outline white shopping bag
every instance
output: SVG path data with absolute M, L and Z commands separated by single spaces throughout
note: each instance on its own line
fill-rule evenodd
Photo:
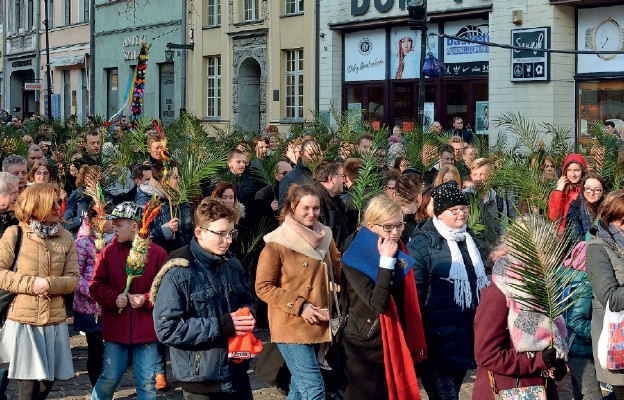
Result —
M 607 301 L 603 323 L 603 327 L 598 342 L 597 350 L 599 362 L 602 368 L 612 370 L 624 369 L 624 311 L 617 312 L 611 311 Z

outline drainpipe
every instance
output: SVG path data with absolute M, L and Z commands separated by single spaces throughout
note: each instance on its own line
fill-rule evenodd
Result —
M 90 44 L 89 77 L 89 84 L 90 88 L 89 93 L 89 115 L 95 115 L 95 47 L 95 0 L 91 0 L 90 3 Z
M 41 55 L 40 36 L 40 24 L 41 18 L 40 1 L 35 1 L 34 8 L 36 9 L 35 16 L 34 20 L 36 24 L 36 28 L 35 32 L 36 38 L 36 46 L 35 53 L 36 51 L 35 64 L 35 82 L 40 82 L 40 59 Z M 35 91 L 35 104 L 36 112 L 41 112 L 40 105 L 40 91 Z M 47 100 L 51 102 L 51 99 Z
M 185 113 L 186 111 L 186 72 L 187 59 L 188 51 L 184 50 L 183 53 L 181 71 L 181 76 L 182 92 L 180 104 L 180 114 Z M 182 44 L 185 45 L 187 44 L 187 0 L 183 0 L 182 30 L 181 28 L 182 35 Z
M 315 0 L 315 23 L 316 27 L 315 31 L 316 33 L 314 37 L 315 43 L 315 64 L 314 68 L 315 70 L 314 105 L 315 113 L 317 114 L 320 112 L 319 107 L 320 101 L 319 97 L 320 89 L 320 0 Z
M 44 0 L 45 4 L 45 11 L 44 9 L 45 16 L 45 29 L 46 51 L 46 72 L 47 84 L 48 102 L 47 106 L 48 114 L 48 118 L 51 122 L 53 120 L 52 109 L 52 103 L 51 99 L 52 93 L 51 67 L 50 62 L 50 58 L 49 31 L 49 5 L 48 0 Z

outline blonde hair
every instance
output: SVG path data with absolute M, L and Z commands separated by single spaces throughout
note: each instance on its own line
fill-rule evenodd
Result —
M 487 158 L 478 158 L 471 163 L 471 170 L 478 169 L 486 165 L 489 165 L 491 168 L 493 164 L 491 160 Z
M 39 183 L 27 187 L 20 195 L 17 200 L 15 207 L 15 215 L 18 220 L 23 223 L 29 224 L 32 219 L 41 222 L 43 221 L 52 213 L 55 195 L 59 195 L 59 188 L 55 185 L 51 183 Z
M 400 213 L 403 219 L 403 213 L 399 204 L 384 194 L 379 194 L 371 199 L 368 204 L 364 213 L 361 225 L 364 226 L 371 224 L 373 225 L 382 223 L 393 217 L 395 214 Z
M 457 168 L 453 165 L 448 164 L 441 168 L 436 176 L 435 180 L 433 184 L 434 187 L 438 186 L 443 183 L 444 176 L 449 172 L 453 174 L 453 179 L 457 182 L 459 187 L 461 188 L 462 182 L 460 174 Z

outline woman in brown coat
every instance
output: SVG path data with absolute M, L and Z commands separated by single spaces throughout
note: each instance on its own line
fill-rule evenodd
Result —
M 19 196 L 15 208 L 15 213 L 20 225 L 8 228 L 0 241 L 0 289 L 16 293 L 8 311 L 7 320 L 1 332 L 1 360 L 9 363 L 9 378 L 18 380 L 19 399 L 46 399 L 55 379 L 66 380 L 73 376 L 73 367 L 63 295 L 71 293 L 76 289 L 79 275 L 76 252 L 73 237 L 61 224 L 59 190 L 55 185 L 41 183 L 29 187 Z M 21 244 L 16 251 L 19 229 L 22 234 Z M 10 269 L 16 256 L 17 260 L 14 272 Z
M 282 225 L 264 237 L 266 244 L 259 258 L 256 280 L 256 295 L 268 304 L 269 324 L 272 342 L 276 343 L 292 375 L 290 387 L 289 399 L 325 399 L 325 391 L 323 379 L 318 365 L 315 344 L 331 342 L 328 320 L 332 306 L 329 282 L 329 268 L 333 268 L 334 277 L 340 277 L 340 264 L 338 252 L 332 238 L 331 230 L 318 222 L 320 211 L 320 196 L 312 185 L 292 185 L 289 189 L 282 211 Z

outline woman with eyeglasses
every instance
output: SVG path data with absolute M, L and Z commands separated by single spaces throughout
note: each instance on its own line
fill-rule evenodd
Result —
M 584 240 L 586 235 L 589 231 L 597 217 L 599 208 L 603 201 L 607 192 L 606 183 L 602 177 L 594 172 L 589 172 L 585 177 L 581 183 L 581 195 L 571 202 L 566 218 L 565 227 L 575 238 L 577 242 Z
M 344 370 L 346 381 L 344 400 L 375 399 L 388 399 L 390 391 L 394 393 L 396 387 L 409 387 L 406 398 L 419 398 L 418 385 L 413 364 L 422 360 L 426 356 L 425 343 L 414 277 L 406 257 L 400 258 L 407 251 L 400 238 L 405 226 L 402 208 L 399 204 L 383 194 L 372 198 L 366 207 L 360 230 L 343 256 L 342 281 L 343 296 L 341 303 L 346 319 L 342 333 L 337 336 L 345 349 Z M 393 368 L 402 371 L 402 375 L 391 372 Z M 405 363 L 400 363 L 398 356 L 402 356 Z
M 281 213 L 279 227 L 264 237 L 266 244 L 260 255 L 256 273 L 256 295 L 268 305 L 269 324 L 272 342 L 276 344 L 292 375 L 288 400 L 302 399 L 317 400 L 325 399 L 325 387 L 317 359 L 317 345 L 330 342 L 329 318 L 333 305 L 329 271 L 333 272 L 336 284 L 339 284 L 341 266 L 338 252 L 333 240 L 331 230 L 318 222 L 321 205 L 321 196 L 313 185 L 300 185 L 290 185 Z
M 254 315 L 242 316 L 236 314 L 243 307 L 252 308 L 251 292 L 245 283 L 245 272 L 240 262 L 228 250 L 238 233 L 234 226 L 240 216 L 237 209 L 226 206 L 223 201 L 212 198 L 204 198 L 195 211 L 194 236 L 189 245 L 173 252 L 155 279 L 150 294 L 154 307 L 153 315 L 158 340 L 169 347 L 173 374 L 181 385 L 185 399 L 197 400 L 216 399 L 252 400 L 252 394 L 247 371 L 250 361 L 236 362 L 228 357 L 228 338 L 245 335 L 255 329 Z
M 430 399 L 458 399 L 461 385 L 467 371 L 476 367 L 473 348 L 474 338 L 473 326 L 476 308 L 479 303 L 479 291 L 488 285 L 488 280 L 480 253 L 471 235 L 467 230 L 469 207 L 468 200 L 455 181 L 449 181 L 438 186 L 431 191 L 434 204 L 434 217 L 424 223 L 407 246 L 410 256 L 416 260 L 414 270 L 427 345 L 428 359 L 418 366 L 418 374 Z
M 0 289 L 16 294 L 8 310 L 7 319 L 1 331 L 0 361 L 9 364 L 8 378 L 17 380 L 20 399 L 46 399 L 55 380 L 69 380 L 74 374 L 66 312 L 63 295 L 73 293 L 78 283 L 79 274 L 76 250 L 73 237 L 61 224 L 59 190 L 54 184 L 40 183 L 26 188 L 16 201 L 15 214 L 20 223 L 7 229 L 0 241 Z M 21 244 L 18 244 L 19 229 L 21 233 Z M 15 260 L 15 271 L 11 267 Z
M 611 311 L 619 313 L 624 310 L 624 189 L 611 193 L 601 206 L 597 234 L 592 237 L 587 246 L 586 255 L 586 269 L 593 292 L 591 328 L 593 359 L 598 360 L 598 340 L 603 329 L 603 320 L 607 303 Z M 624 375 L 619 371 L 612 371 L 601 367 L 600 363 L 595 363 L 596 374 L 598 381 L 612 385 L 616 399 L 624 399 Z

